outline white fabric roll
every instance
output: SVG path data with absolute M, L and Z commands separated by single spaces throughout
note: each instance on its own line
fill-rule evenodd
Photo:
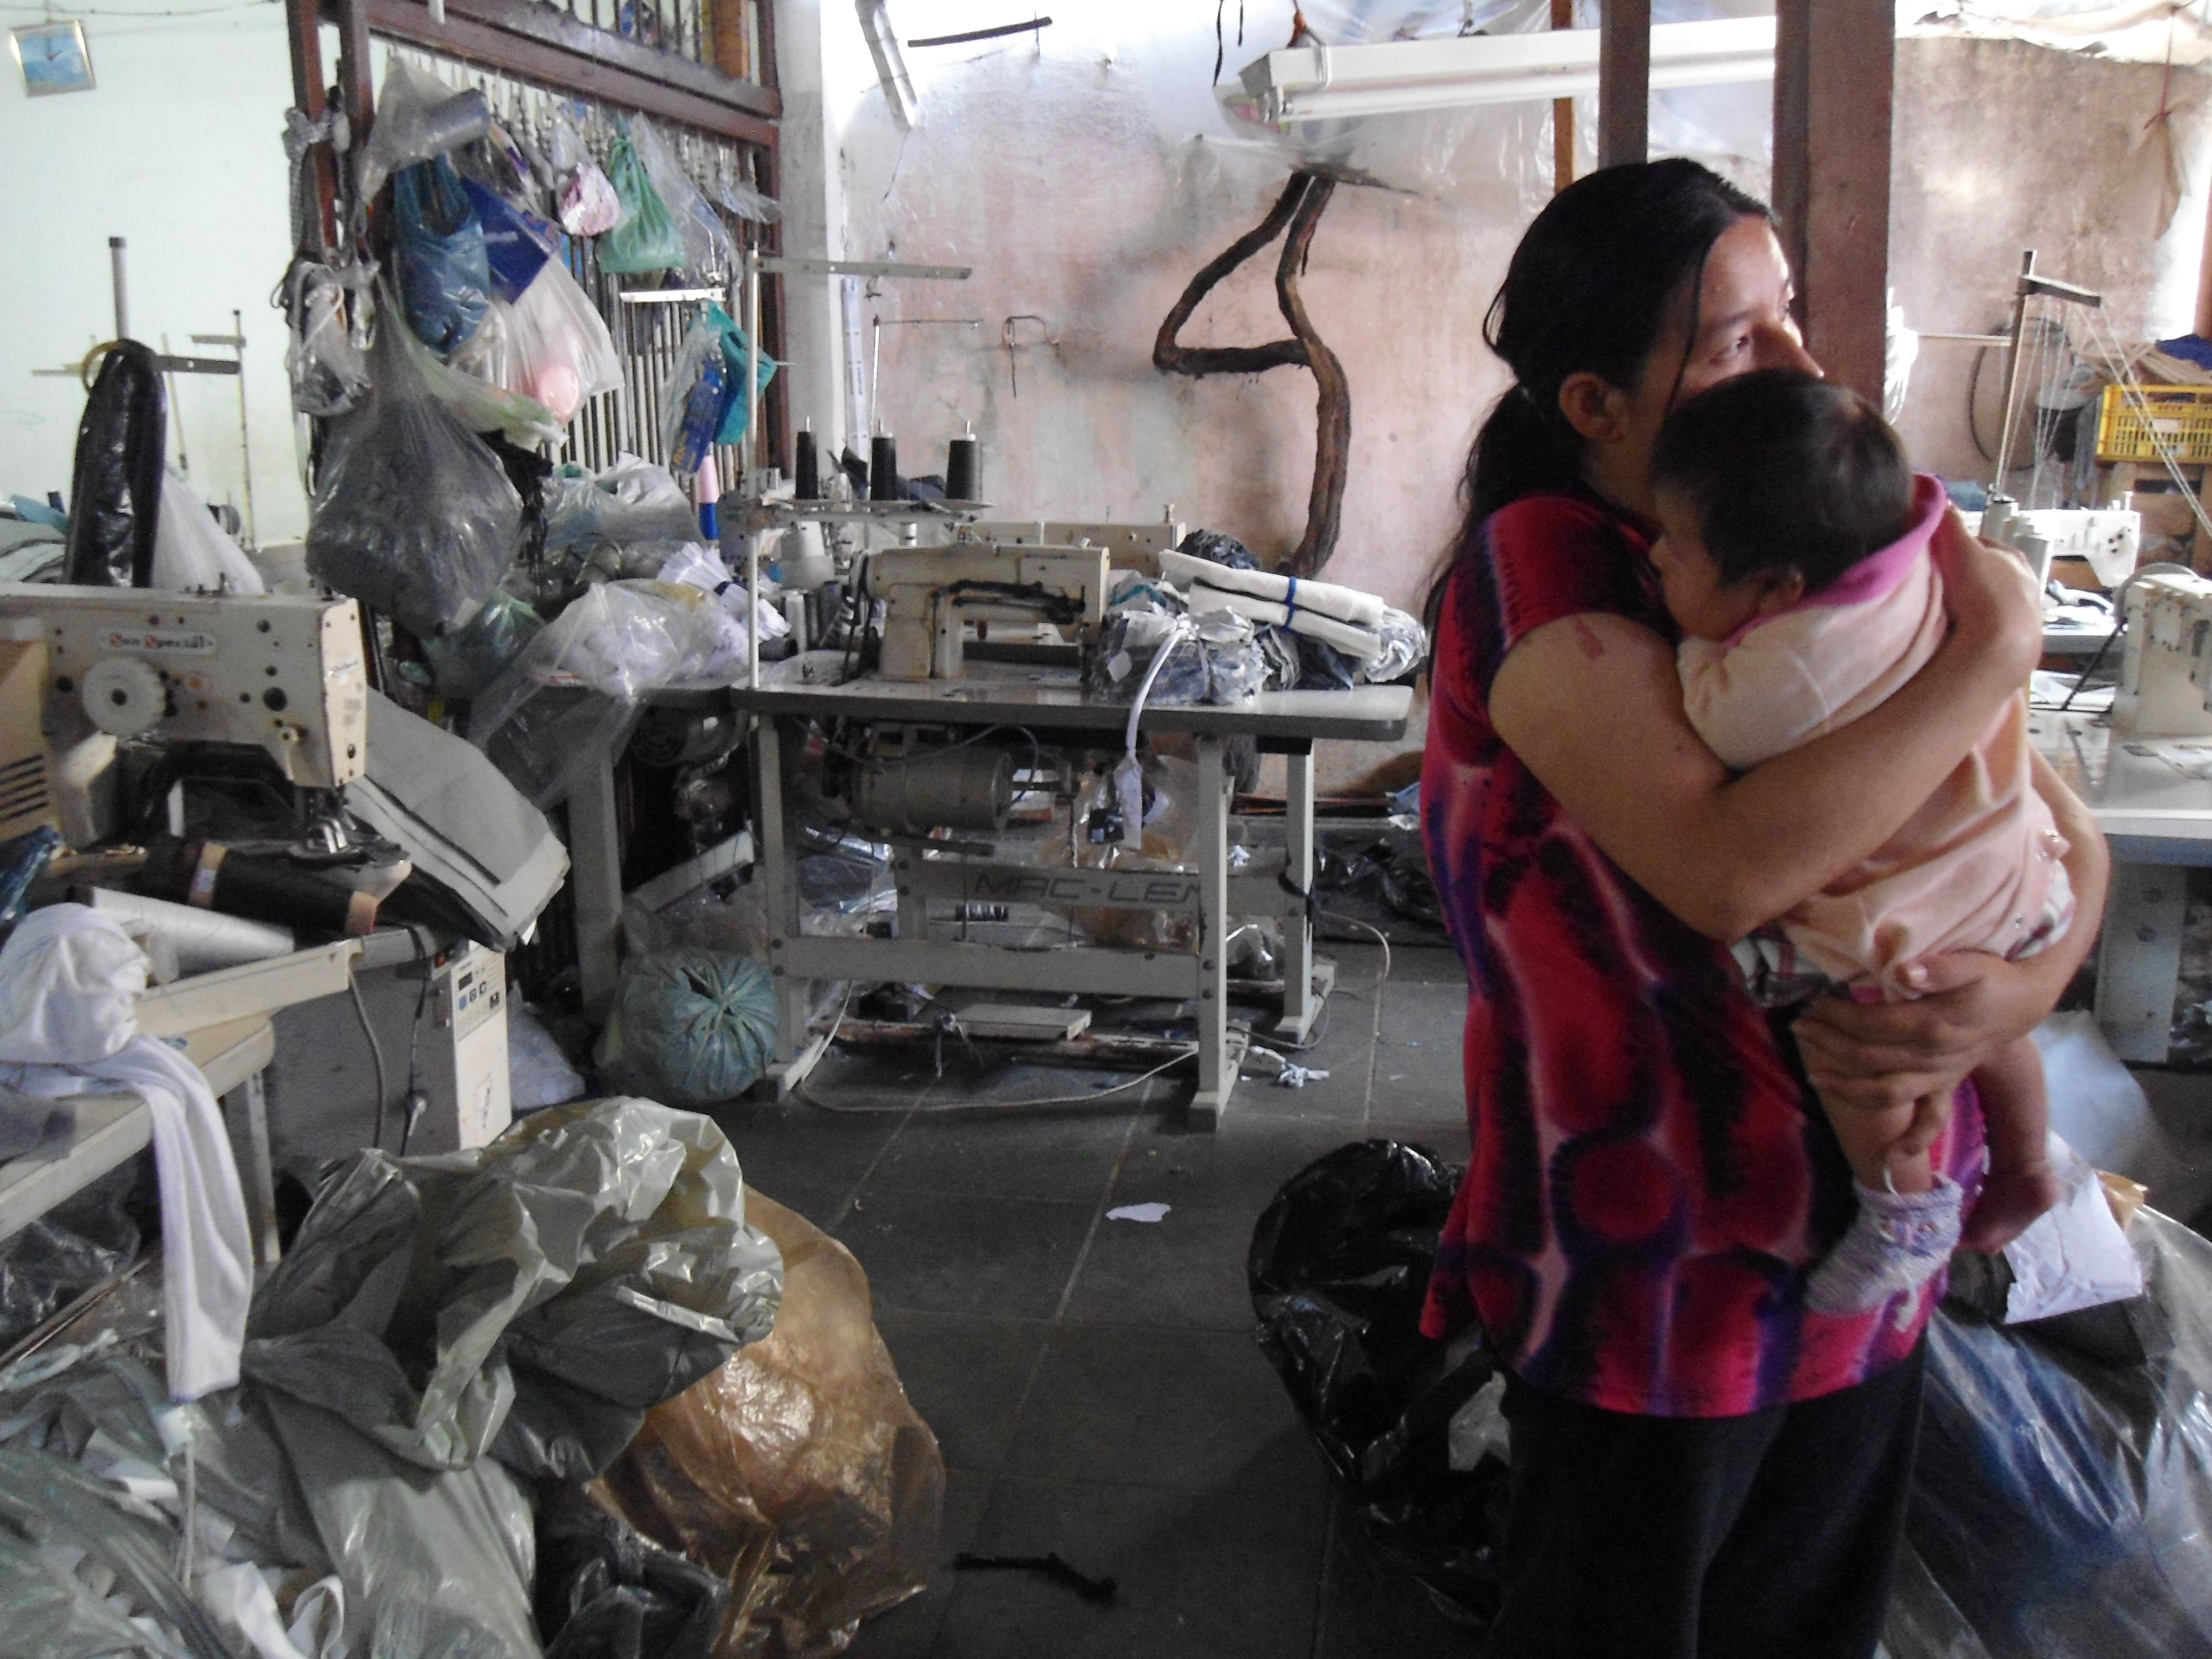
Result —
M 1288 606 L 1293 611 L 1312 612 L 1361 627 L 1372 627 L 1381 622 L 1386 605 L 1381 597 L 1340 585 L 1291 578 L 1265 572 L 1240 570 L 1175 551 L 1163 551 L 1158 556 L 1163 576 L 1179 584 L 1198 583 Z
M 1369 661 L 1381 655 L 1384 646 L 1378 636 L 1368 629 L 1243 593 L 1194 583 L 1186 597 L 1194 614 L 1211 609 L 1226 609 L 1257 623 L 1274 624 L 1322 641 L 1357 660 Z

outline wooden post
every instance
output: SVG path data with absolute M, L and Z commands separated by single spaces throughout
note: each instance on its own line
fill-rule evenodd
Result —
M 374 118 L 374 88 L 368 0 L 329 0 L 339 33 L 338 87 L 350 131 L 350 144 L 356 151 L 367 142 Z
M 1778 0 L 1773 192 L 1785 249 L 1796 276 L 1798 312 L 1808 349 L 1829 375 L 1879 404 L 1883 393 L 1887 330 L 1892 126 L 1894 82 L 1894 9 L 1890 0 Z
M 1599 166 L 1605 167 L 1645 161 L 1648 155 L 1650 117 L 1650 0 L 1602 0 L 1599 94 Z
M 1576 165 L 1576 128 L 1574 100 L 1571 97 L 1553 100 L 1555 193 L 1565 189 L 1574 181 Z M 1550 27 L 1555 30 L 1572 28 L 1573 0 L 1550 0 Z
M 316 0 L 286 0 L 287 27 L 291 60 L 294 105 L 311 120 L 319 119 L 326 108 L 326 94 L 320 55 L 319 13 Z M 313 232 L 316 246 L 295 251 L 319 252 L 336 245 L 335 175 L 328 148 L 318 144 L 310 155 L 318 202 L 318 216 Z

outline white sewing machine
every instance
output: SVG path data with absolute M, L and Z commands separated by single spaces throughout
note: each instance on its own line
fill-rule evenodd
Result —
M 961 678 L 964 671 L 964 630 L 968 625 L 1055 623 L 1088 637 L 1102 624 L 1109 576 L 1108 550 L 961 542 L 940 548 L 892 548 L 871 555 L 866 578 L 868 593 L 886 604 L 879 672 L 884 678 L 907 681 Z
M 121 588 L 0 583 L 0 783 L 36 775 L 27 748 L 34 730 L 40 736 L 46 797 L 0 795 L 0 834 L 20 833 L 39 821 L 55 823 L 72 845 L 86 845 L 100 836 L 100 784 L 120 739 L 236 744 L 262 749 L 290 782 L 307 788 L 337 789 L 363 775 L 367 750 L 367 680 L 358 608 L 353 600 L 282 595 L 247 596 Z M 35 719 L 25 706 L 37 698 Z
M 2049 580 L 2051 560 L 2059 557 L 2086 558 L 2100 583 L 2114 588 L 2134 571 L 2141 553 L 2142 515 L 2130 507 L 2111 507 L 2019 510 L 2008 498 L 1996 495 L 1978 520 L 1969 524 L 1984 538 L 2022 550 L 2040 582 Z
M 2143 737 L 2193 737 L 2212 734 L 2212 580 L 2178 570 L 2137 577 L 2126 590 L 2124 653 L 2111 720 L 2115 732 Z

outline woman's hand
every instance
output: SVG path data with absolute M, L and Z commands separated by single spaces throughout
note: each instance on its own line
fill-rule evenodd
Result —
M 1807 1073 L 1824 1099 L 1869 1110 L 1897 1109 L 1932 1097 L 1944 1101 L 1988 1054 L 2033 1030 L 2053 1006 L 2064 983 L 2051 984 L 2053 963 L 2040 956 L 2015 963 L 1982 951 L 1958 951 L 1929 958 L 1905 969 L 1905 978 L 1922 991 L 1917 1001 L 1861 1005 L 1839 998 L 1819 1000 L 1793 1027 Z
M 2042 648 L 2041 607 L 2029 570 L 2017 553 L 1971 536 L 1955 508 L 1948 511 L 1930 543 L 1930 554 L 1944 581 L 1944 603 L 1960 642 L 1988 665 L 2005 684 L 2024 684 L 2040 658 Z

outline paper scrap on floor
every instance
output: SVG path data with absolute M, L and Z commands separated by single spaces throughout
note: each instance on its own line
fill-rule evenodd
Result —
M 1171 1206 L 1164 1202 L 1147 1202 L 1115 1207 L 1107 1212 L 1106 1219 L 1151 1224 L 1163 1221 Z

